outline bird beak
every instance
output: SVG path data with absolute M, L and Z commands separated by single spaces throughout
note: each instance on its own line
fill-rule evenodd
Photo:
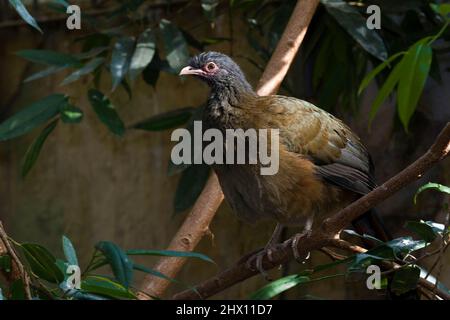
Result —
M 204 71 L 200 69 L 196 69 L 190 66 L 186 66 L 180 71 L 179 75 L 201 75 L 205 72 Z

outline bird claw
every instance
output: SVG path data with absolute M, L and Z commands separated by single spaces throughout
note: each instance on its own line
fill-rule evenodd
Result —
M 311 234 L 311 230 L 306 230 L 301 233 L 296 234 L 292 239 L 291 243 L 290 243 L 294 258 L 297 262 L 301 263 L 305 263 L 305 261 L 309 259 L 310 255 L 310 252 L 303 256 L 300 255 L 298 251 L 298 244 L 301 239 L 305 238 L 307 239 Z
M 262 249 L 262 250 L 249 257 L 246 263 L 247 268 L 253 271 L 257 271 L 263 276 L 266 281 L 271 281 L 273 280 L 269 275 L 265 269 L 264 270 L 263 263 L 264 257 L 267 256 L 267 259 L 271 262 L 273 262 L 273 249 L 269 247 L 269 248 Z

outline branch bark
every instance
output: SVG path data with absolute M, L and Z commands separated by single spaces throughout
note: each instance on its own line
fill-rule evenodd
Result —
M 414 181 L 420 178 L 423 174 L 437 163 L 447 157 L 450 151 L 450 121 L 437 137 L 434 143 L 426 153 L 408 167 L 368 194 L 362 197 L 324 222 L 322 228 L 315 231 L 306 239 L 298 242 L 297 249 L 300 255 L 304 255 L 313 250 L 320 249 L 328 245 L 332 246 L 336 246 L 336 234 L 353 220 L 365 212 L 392 195 L 397 191 Z M 205 299 L 259 273 L 246 265 L 246 259 L 241 258 L 238 263 L 214 277 L 210 279 L 206 280 L 195 287 L 196 291 L 190 290 L 186 290 L 175 295 L 173 299 L 197 299 L 200 297 Z M 264 256 L 263 263 L 264 270 L 268 270 L 278 266 L 284 264 L 293 258 L 291 247 L 292 237 L 271 253 L 271 262 Z M 429 282 L 423 284 L 428 287 Z
M 7 280 L 12 282 L 18 279 L 22 279 L 23 284 L 25 292 L 25 295 L 28 300 L 32 299 L 30 287 L 30 279 L 28 274 L 23 265 L 19 259 L 14 249 L 11 245 L 8 237 L 4 229 L 1 220 L 0 223 L 0 256 L 7 254 L 11 257 L 11 272 L 6 275 Z
M 269 95 L 277 92 L 305 36 L 307 29 L 319 3 L 319 0 L 299 0 L 296 5 L 280 40 L 258 84 L 257 91 L 258 95 Z M 210 224 L 224 197 L 216 176 L 212 174 L 194 206 L 181 227 L 171 242 L 168 249 L 173 250 L 188 251 L 192 251 L 207 231 Z M 147 294 L 139 294 L 139 299 L 150 299 L 150 296 L 154 296 L 161 297 L 169 285 L 169 281 L 149 275 L 145 277 L 141 286 L 141 291 Z M 180 258 L 170 258 L 164 257 L 155 265 L 155 270 L 161 272 L 170 277 L 175 277 L 186 261 L 186 259 Z

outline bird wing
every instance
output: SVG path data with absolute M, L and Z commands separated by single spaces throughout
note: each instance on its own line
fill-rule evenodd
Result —
M 366 194 L 376 186 L 372 175 L 373 167 L 369 154 L 359 139 L 348 126 L 334 116 L 310 103 L 295 98 L 282 96 L 257 97 L 260 110 L 271 117 L 264 116 L 264 119 L 269 119 L 265 125 L 270 128 L 280 128 L 280 141 L 287 147 L 288 151 L 296 153 L 310 158 L 316 166 L 318 175 L 330 183 L 352 191 L 359 194 Z

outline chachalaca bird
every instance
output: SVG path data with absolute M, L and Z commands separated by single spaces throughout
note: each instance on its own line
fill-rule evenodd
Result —
M 181 70 L 180 75 L 192 75 L 206 82 L 211 90 L 203 117 L 203 125 L 204 129 L 215 128 L 220 130 L 241 128 L 245 130 L 251 128 L 279 129 L 279 171 L 274 175 L 263 175 L 251 165 L 241 164 L 219 164 L 213 165 L 226 199 L 235 213 L 244 220 L 252 222 L 265 218 L 274 219 L 278 224 L 273 236 L 266 247 L 268 249 L 275 244 L 281 225 L 292 226 L 302 226 L 307 230 L 319 226 L 322 221 L 373 189 L 375 185 L 372 173 L 373 167 L 369 154 L 356 134 L 344 123 L 332 115 L 308 102 L 295 98 L 278 95 L 258 96 L 249 84 L 239 66 L 227 55 L 216 52 L 206 52 L 193 57 L 187 66 Z M 376 236 L 385 240 L 387 236 L 382 228 L 378 228 Z M 299 240 L 305 234 L 301 233 L 295 239 Z M 360 219 L 359 224 L 365 226 L 364 220 Z M 295 240 L 291 245 L 296 248 Z M 294 249 L 294 255 L 299 258 Z

